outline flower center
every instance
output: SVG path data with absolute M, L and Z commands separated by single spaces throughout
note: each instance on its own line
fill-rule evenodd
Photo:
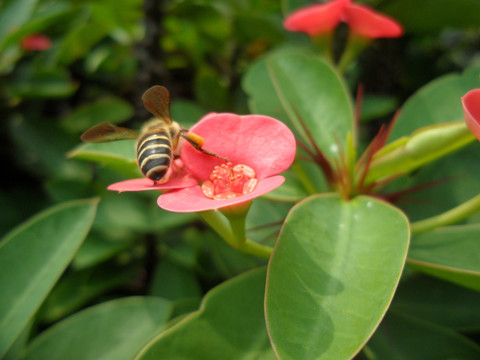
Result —
M 210 175 L 208 180 L 204 181 L 202 185 L 202 190 L 205 196 L 212 199 L 219 200 L 230 199 L 251 193 L 255 188 L 258 182 L 255 172 L 253 169 L 243 164 L 234 165 L 230 162 L 217 166 L 216 166 Z

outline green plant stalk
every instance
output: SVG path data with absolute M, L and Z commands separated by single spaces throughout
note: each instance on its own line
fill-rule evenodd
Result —
M 271 247 L 257 243 L 245 237 L 245 216 L 241 219 L 239 214 L 235 215 L 224 215 L 217 211 L 212 210 L 208 211 L 200 212 L 197 214 L 213 229 L 232 247 L 244 253 L 267 259 L 269 259 L 273 250 Z
M 211 228 L 215 230 L 220 237 L 226 241 L 230 246 L 235 247 L 235 241 L 233 233 L 230 225 L 226 217 L 214 210 L 210 210 L 208 211 L 198 212 L 197 214 L 201 217 L 204 222 L 208 224 Z
M 370 39 L 353 34 L 349 34 L 346 47 L 338 62 L 337 67 L 338 71 L 343 74 L 351 63 L 352 63 L 365 48 L 370 43 L 371 39 Z
M 415 222 L 411 224 L 411 230 L 412 234 L 418 233 L 434 229 L 441 226 L 444 226 L 456 223 L 466 218 L 472 214 L 480 210 L 480 195 L 478 195 L 466 202 L 456 207 L 441 214 L 422 220 Z
M 333 30 L 326 32 L 312 37 L 311 36 L 312 41 L 316 48 L 319 52 L 320 56 L 327 62 L 334 65 L 334 59 L 332 51 Z

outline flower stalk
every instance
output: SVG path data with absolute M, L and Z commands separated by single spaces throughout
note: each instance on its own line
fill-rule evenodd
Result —
M 367 46 L 371 41 L 371 39 L 364 37 L 358 36 L 354 34 L 350 33 L 348 38 L 346 47 L 337 65 L 338 70 L 340 73 L 344 73 L 348 67 L 358 56 Z
M 246 254 L 253 255 L 262 258 L 269 259 L 270 256 L 273 250 L 271 247 L 252 241 L 245 236 L 245 227 L 246 211 L 243 215 L 239 213 L 226 215 L 214 210 L 199 212 L 198 215 L 228 243 L 232 247 Z M 244 207 L 248 210 L 250 204 Z

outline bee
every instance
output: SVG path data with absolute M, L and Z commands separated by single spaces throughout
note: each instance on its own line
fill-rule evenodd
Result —
M 229 160 L 203 148 L 203 139 L 197 134 L 189 133 L 187 129 L 182 128 L 180 124 L 172 120 L 170 112 L 170 93 L 165 87 L 157 85 L 150 88 L 141 97 L 145 107 L 155 117 L 143 125 L 140 132 L 127 128 L 118 126 L 108 122 L 103 122 L 92 127 L 81 135 L 82 141 L 95 143 L 131 139 L 137 139 L 136 148 L 136 160 L 139 168 L 143 175 L 153 181 L 154 185 L 168 180 L 167 174 L 175 156 L 177 156 L 181 138 L 185 139 L 197 150 L 209 155 L 227 161 Z

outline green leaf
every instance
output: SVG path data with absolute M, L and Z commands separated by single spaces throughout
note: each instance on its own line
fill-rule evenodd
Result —
M 68 202 L 51 208 L 37 215 L 14 230 L 4 238 L 0 244 L 0 286 L 2 293 L 0 300 L 0 327 L 2 331 L 0 335 L 0 356 L 2 356 L 34 314 L 65 269 L 87 234 L 93 221 L 98 199 Z
M 370 354 L 369 359 L 410 360 L 427 360 L 450 359 L 474 360 L 480 358 L 480 347 L 472 341 L 465 337 L 447 328 L 405 315 L 389 311 L 381 325 L 367 345 L 367 353 Z
M 439 32 L 447 28 L 472 29 L 477 29 L 479 24 L 478 20 L 480 17 L 480 5 L 478 1 L 474 0 L 457 0 L 453 2 L 449 0 L 424 0 L 420 1 L 412 0 L 390 0 L 381 10 L 392 16 L 402 24 L 408 33 L 418 33 L 422 34 Z
M 480 313 L 478 310 L 478 304 L 480 304 L 480 292 L 471 290 L 434 277 L 423 275 L 419 273 L 401 281 L 390 308 L 398 313 L 406 314 L 461 331 L 476 331 L 480 330 Z
M 151 297 L 131 297 L 110 301 L 87 309 L 70 317 L 50 328 L 34 340 L 29 347 L 23 359 L 74 360 L 94 360 L 98 359 L 129 360 L 133 358 L 147 341 L 153 337 L 167 320 L 172 310 L 172 304 L 164 299 Z
M 408 214 L 410 221 L 417 221 L 436 216 L 458 206 L 458 205 L 466 202 L 478 195 L 478 180 L 480 177 L 480 167 L 471 165 L 480 162 L 480 148 L 478 143 L 474 143 L 458 151 L 427 165 L 420 168 L 405 178 L 401 178 L 394 188 L 389 190 L 394 192 L 398 190 L 420 187 L 417 191 L 407 195 L 403 198 L 399 198 L 398 205 Z M 480 219 L 480 212 L 470 216 L 466 221 L 470 223 L 478 223 Z
M 480 290 L 480 263 L 478 257 L 480 250 L 480 225 L 466 225 L 464 226 L 454 226 L 446 227 L 414 235 L 408 257 L 408 263 L 416 269 L 426 273 L 478 291 Z
M 78 159 L 99 163 L 116 171 L 128 177 L 134 178 L 141 177 L 141 174 L 136 163 L 135 156 L 135 140 L 121 140 L 123 141 L 118 141 L 103 143 L 90 143 L 82 144 L 67 154 L 68 157 Z
M 268 57 L 263 57 L 250 65 L 242 79 L 242 85 L 245 91 L 249 95 L 248 103 L 251 113 L 271 116 L 291 126 L 289 122 L 288 117 L 278 97 L 273 83 L 267 68 L 267 61 Z M 290 126 L 291 130 L 294 127 Z
M 266 64 L 270 79 L 280 102 L 281 108 L 278 108 L 279 101 L 268 94 L 258 91 L 248 94 L 258 97 L 252 101 L 258 103 L 265 99 L 271 106 L 264 113 L 274 117 L 279 113 L 282 118 L 283 114 L 287 114 L 289 121 L 288 125 L 293 126 L 305 143 L 310 144 L 309 136 L 311 136 L 317 145 L 328 159 L 332 160 L 338 157 L 341 151 L 345 149 L 347 134 L 353 132 L 353 112 L 352 103 L 345 86 L 338 74 L 326 63 L 312 55 L 297 53 L 290 53 L 284 52 L 268 57 Z M 250 78 L 246 86 L 247 90 L 256 84 L 264 88 L 270 85 L 260 84 L 262 77 L 255 79 Z M 308 130 L 309 134 L 305 132 L 302 122 Z
M 195 259 L 196 262 L 201 262 L 200 265 L 205 268 L 213 272 L 212 276 L 218 277 L 220 279 L 230 278 L 249 270 L 258 267 L 260 262 L 261 266 L 266 263 L 262 260 L 258 260 L 250 255 L 241 252 L 235 249 L 219 236 L 211 230 L 206 232 L 190 232 L 190 237 L 187 239 L 191 242 L 194 236 L 197 244 L 201 244 L 204 248 L 206 253 L 204 256 L 208 256 L 208 262 L 205 258 Z
M 125 236 L 125 232 L 129 233 L 133 231 L 140 232 L 144 232 L 165 230 L 169 228 L 190 220 L 192 215 L 175 213 L 163 217 L 164 212 L 159 208 L 155 201 L 158 196 L 157 192 L 151 191 L 140 194 L 136 192 L 125 192 L 120 194 L 116 192 L 108 191 L 102 195 L 102 200 L 99 205 L 97 214 L 94 225 L 95 229 L 101 231 L 106 235 Z
M 254 52 L 255 46 L 258 46 L 260 52 L 266 48 L 280 42 L 284 36 L 281 28 L 278 23 L 273 21 L 273 16 L 266 16 L 257 12 L 247 12 L 243 14 L 238 13 L 234 15 L 233 24 L 234 38 L 241 44 L 247 47 L 247 51 L 249 50 L 253 52 L 253 56 L 259 55 Z M 259 29 L 261 29 L 261 37 L 259 37 Z
M 198 310 L 201 304 L 201 298 L 185 298 L 183 299 L 177 300 L 173 302 L 172 303 L 174 308 L 170 318 L 172 319 L 176 318 L 179 319 L 192 312 Z
M 144 349 L 136 359 L 141 360 L 156 359 L 200 359 L 275 359 L 268 340 L 263 312 L 263 300 L 265 281 L 265 269 L 261 268 L 245 273 L 218 286 L 209 292 L 205 297 L 199 310 L 192 313 L 178 323 L 161 334 L 148 345 Z
M 176 263 L 168 258 L 163 258 L 155 270 L 155 271 L 150 290 L 151 295 L 162 297 L 171 300 L 177 300 L 185 298 L 194 298 L 201 297 L 202 294 L 200 284 L 193 271 L 181 265 Z
M 80 308 L 100 295 L 123 284 L 133 281 L 140 271 L 138 265 L 134 264 L 120 264 L 111 262 L 87 269 L 66 274 L 59 281 L 53 289 L 45 301 L 40 310 L 39 319 L 43 322 L 52 323 L 57 321 Z
M 419 128 L 431 125 L 459 121 L 463 121 L 463 111 L 461 102 L 461 98 L 467 91 L 480 86 L 479 73 L 480 75 L 480 68 L 473 67 L 466 70 L 461 74 L 448 74 L 436 79 L 428 84 L 424 86 L 409 98 L 402 108 L 395 125 L 390 136 L 390 140 L 398 139 L 403 136 L 408 136 Z
M 387 115 L 393 113 L 397 109 L 398 105 L 398 101 L 394 97 L 385 95 L 370 95 L 366 94 L 362 99 L 360 119 L 363 122 L 367 122 Z
M 402 138 L 377 152 L 374 157 L 365 180 L 367 184 L 377 180 L 389 177 L 395 175 L 408 173 L 426 164 L 457 150 L 467 145 L 475 140 L 475 137 L 466 126 L 464 122 L 457 122 L 453 123 L 434 125 L 419 129 L 410 136 L 406 138 Z
M 142 35 L 142 31 L 139 26 L 139 22 L 141 21 L 143 15 L 142 6 L 142 1 L 138 0 L 106 0 L 101 2 L 97 2 L 89 4 L 92 12 L 92 21 L 96 22 L 105 26 L 109 31 L 109 35 L 111 36 L 117 41 L 124 45 L 130 45 L 136 40 L 141 40 Z
M 46 118 L 39 118 L 34 115 L 30 115 L 20 120 L 11 122 L 9 131 L 11 138 L 15 143 L 15 154 L 18 158 L 17 160 L 18 164 L 24 166 L 27 173 L 31 173 L 39 175 L 45 178 L 79 179 L 82 174 L 83 165 L 65 158 L 65 152 L 72 148 L 73 144 L 72 139 L 67 136 L 57 125 L 57 123 Z
M 76 60 L 86 55 L 89 50 L 90 50 L 107 35 L 109 30 L 107 26 L 99 22 L 91 22 L 87 21 L 75 27 L 71 31 L 67 33 L 60 46 L 57 55 L 59 64 L 68 65 L 72 63 Z
M 42 66 L 38 66 L 33 68 L 28 68 L 24 66 L 17 77 L 9 84 L 9 91 L 11 92 L 11 96 L 17 96 L 23 98 L 65 98 L 71 96 L 77 88 L 78 84 L 74 83 L 66 69 L 62 68 L 51 68 Z
M 2 48 L 3 42 L 5 38 L 9 36 L 13 29 L 21 27 L 31 16 L 37 4 L 38 0 L 11 0 L 7 1 L 2 5 L 0 13 L 0 48 Z
M 431 186 L 423 186 L 421 191 L 408 195 L 409 201 L 397 202 L 408 215 L 411 221 L 433 216 L 446 211 L 472 198 L 478 194 L 478 180 L 480 176 L 480 168 L 471 165 L 480 161 L 480 148 L 476 142 L 447 156 L 421 167 L 396 185 L 392 184 L 391 192 L 429 184 Z M 421 127 L 463 120 L 463 111 L 460 99 L 469 89 L 480 87 L 479 75 L 480 67 L 467 69 L 461 74 L 449 74 L 437 79 L 426 85 L 409 98 L 403 107 L 391 134 L 391 139 L 396 139 L 409 135 Z M 411 201 L 414 194 L 414 201 Z M 417 206 L 421 202 L 422 206 Z
M 188 128 L 190 127 L 200 120 L 207 112 L 199 105 L 196 102 L 184 100 L 174 100 L 171 105 L 171 110 L 172 118 L 180 123 L 183 127 Z
M 282 0 L 282 6 L 285 14 L 288 14 L 302 7 L 307 6 L 312 4 L 312 0 Z
M 285 183 L 280 187 L 265 195 L 265 197 L 274 200 L 293 203 L 301 200 L 310 195 L 318 193 L 328 192 L 328 187 L 327 182 L 323 173 L 318 166 L 310 161 L 305 161 L 297 159 L 287 171 L 282 174 L 286 179 Z
M 102 122 L 110 122 L 116 124 L 126 120 L 133 115 L 133 108 L 128 102 L 118 97 L 105 97 L 86 105 L 76 108 L 74 112 L 62 120 L 62 125 L 71 132 L 77 132 L 84 131 L 96 124 Z
M 23 329 L 19 336 L 18 335 L 15 341 L 9 349 L 7 353 L 5 354 L 3 359 L 7 360 L 20 359 L 20 355 L 27 346 L 29 342 L 34 329 L 35 323 L 35 319 L 32 319 Z
M 25 24 L 19 27 L 15 27 L 15 30 L 8 35 L 4 40 L 3 46 L 5 50 L 10 46 L 18 45 L 23 37 L 36 33 L 42 33 L 48 31 L 48 29 L 57 23 L 65 20 L 70 13 L 73 12 L 74 6 L 69 3 L 50 3 L 49 5 L 35 11 Z M 14 1 L 18 4 L 25 3 L 24 1 Z M 22 7 L 22 11 L 29 10 Z M 0 22 L 3 26 L 3 22 L 1 19 Z
M 231 100 L 227 85 L 218 72 L 208 66 L 204 65 L 197 71 L 194 84 L 195 96 L 197 100 L 201 105 L 201 106 L 210 111 L 215 111 L 219 112 L 228 110 L 228 106 Z
M 259 197 L 253 202 L 248 212 L 246 221 L 247 237 L 252 240 L 263 244 L 274 245 L 279 233 L 281 224 L 282 224 L 292 205 L 291 203 L 285 203 L 267 200 L 265 197 Z
M 301 200 L 310 194 L 303 188 L 302 184 L 292 169 L 288 169 L 287 171 L 282 174 L 286 179 L 285 183 L 280 186 L 269 193 L 265 197 L 270 199 L 279 201 L 286 202 L 294 203 Z
M 392 298 L 404 266 L 409 240 L 409 228 L 407 219 L 398 209 L 371 197 L 361 196 L 348 201 L 343 200 L 336 195 L 318 195 L 307 198 L 292 209 L 285 222 L 269 265 L 265 300 L 267 326 L 272 344 L 279 359 L 349 359 L 357 353 L 372 334 L 384 315 Z
M 307 144 L 310 135 L 328 159 L 336 159 L 342 150 L 345 151 L 345 145 L 348 133 L 353 133 L 353 111 L 352 102 L 347 89 L 341 78 L 330 65 L 316 57 L 302 54 L 287 54 L 289 55 L 274 56 L 268 60 L 267 65 L 275 87 L 282 104 L 298 132 L 302 135 L 303 139 Z M 308 130 L 308 136 L 302 126 L 302 121 Z
M 131 238 L 112 239 L 90 232 L 88 236 L 83 243 L 75 255 L 74 259 L 72 261 L 72 267 L 77 270 L 85 269 L 85 268 L 93 266 L 110 259 L 117 255 L 131 246 L 133 242 Z

